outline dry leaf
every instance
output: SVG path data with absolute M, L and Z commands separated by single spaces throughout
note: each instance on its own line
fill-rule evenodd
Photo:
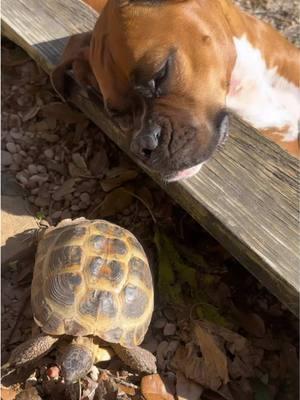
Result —
M 130 193 L 126 191 L 122 188 L 118 188 L 107 194 L 105 198 L 99 207 L 98 207 L 93 211 L 98 211 L 99 215 L 103 218 L 111 216 L 116 214 L 122 211 L 130 206 L 134 200 Z
M 119 170 L 119 168 L 118 167 L 118 171 L 114 171 L 113 175 L 110 170 L 109 177 L 108 177 L 100 182 L 103 191 L 108 192 L 115 188 L 120 186 L 126 182 L 136 178 L 138 174 L 139 173 L 135 170 Z
M 73 162 L 70 162 L 68 166 L 69 172 L 72 177 L 87 176 L 91 175 L 90 174 L 90 171 L 89 171 L 84 159 L 79 153 L 74 153 L 72 156 L 72 158 Z
M 167 391 L 166 387 L 159 374 L 155 374 L 151 375 L 148 375 L 143 377 L 141 383 L 141 390 L 142 394 L 146 400 L 174 400 L 174 396 Z
M 200 385 L 193 382 L 193 381 L 189 380 L 179 371 L 177 371 L 176 375 L 177 379 L 176 386 L 176 392 L 178 400 L 200 400 L 203 389 Z
M 18 392 L 17 393 L 14 389 L 1 386 L 1 400 L 14 400 Z
M 72 159 L 75 165 L 79 168 L 83 170 L 88 170 L 88 168 L 84 159 L 79 153 L 76 153 L 72 154 Z
M 227 358 L 218 345 L 218 342 L 215 336 L 205 327 L 205 323 L 198 321 L 193 330 L 194 336 L 192 341 L 183 346 L 179 346 L 174 357 L 173 362 L 174 367 L 184 373 L 186 377 L 193 380 L 202 386 L 214 390 L 216 390 L 228 382 L 228 373 Z M 201 351 L 199 355 L 199 347 Z
M 258 337 L 260 338 L 264 336 L 266 332 L 264 321 L 262 319 L 258 314 L 254 313 L 245 313 L 237 309 L 233 304 L 231 309 L 232 309 L 234 314 L 239 322 L 242 328 L 248 333 L 253 336 Z
M 214 375 L 219 377 L 223 385 L 228 382 L 228 373 L 227 360 L 225 355 L 220 349 L 217 345 L 215 341 L 213 336 L 203 327 L 202 328 L 199 321 L 194 329 L 194 331 L 197 343 L 200 347 L 204 360 L 206 371 L 208 375 Z
M 43 114 L 47 117 L 51 117 L 69 124 L 74 123 L 81 123 L 86 120 L 86 118 L 83 113 L 82 113 L 71 108 L 68 104 L 60 102 L 54 102 L 44 106 L 42 109 Z
M 89 169 L 94 176 L 98 176 L 104 173 L 108 167 L 109 163 L 109 161 L 105 149 L 102 147 L 99 151 L 95 153 L 92 159 L 90 160 L 89 165 Z
M 53 193 L 53 199 L 57 201 L 63 199 L 66 195 L 71 193 L 74 191 L 75 179 L 72 178 L 67 180 Z

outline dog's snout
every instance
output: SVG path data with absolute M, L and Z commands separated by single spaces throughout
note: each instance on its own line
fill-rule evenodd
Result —
M 138 157 L 143 158 L 150 158 L 152 153 L 158 146 L 161 133 L 161 128 L 158 124 L 153 124 L 147 129 L 143 129 L 143 131 L 138 134 L 132 141 L 131 145 L 131 149 Z

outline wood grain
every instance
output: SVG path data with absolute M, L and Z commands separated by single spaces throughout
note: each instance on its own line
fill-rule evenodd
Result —
M 186 181 L 166 185 L 156 177 L 152 176 L 165 190 L 226 248 L 277 297 L 296 315 L 299 309 L 299 271 L 300 263 L 299 244 L 299 162 L 270 141 L 259 135 L 256 131 L 232 116 L 231 123 L 230 138 L 222 150 L 204 166 L 197 176 Z M 97 16 L 95 12 L 78 0 L 48 0 L 44 2 L 37 0 L 2 0 L 2 32 L 22 47 L 49 73 L 58 60 L 69 36 L 75 33 L 88 31 L 93 28 Z M 88 100 L 74 82 L 71 101 L 103 130 L 119 147 L 130 155 L 126 138 L 104 112 L 100 102 Z

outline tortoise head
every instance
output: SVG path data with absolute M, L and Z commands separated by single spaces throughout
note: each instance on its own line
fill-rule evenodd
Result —
M 65 350 L 61 358 L 62 373 L 66 383 L 72 383 L 78 381 L 80 378 L 85 377 L 93 365 L 94 358 L 92 350 L 87 346 L 83 344 L 70 344 Z

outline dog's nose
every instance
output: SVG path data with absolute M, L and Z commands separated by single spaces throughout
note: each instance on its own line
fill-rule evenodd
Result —
M 139 157 L 142 158 L 150 158 L 152 153 L 158 146 L 161 133 L 161 127 L 156 124 L 152 124 L 151 128 L 145 129 L 134 138 L 133 139 L 131 145 L 131 151 Z

